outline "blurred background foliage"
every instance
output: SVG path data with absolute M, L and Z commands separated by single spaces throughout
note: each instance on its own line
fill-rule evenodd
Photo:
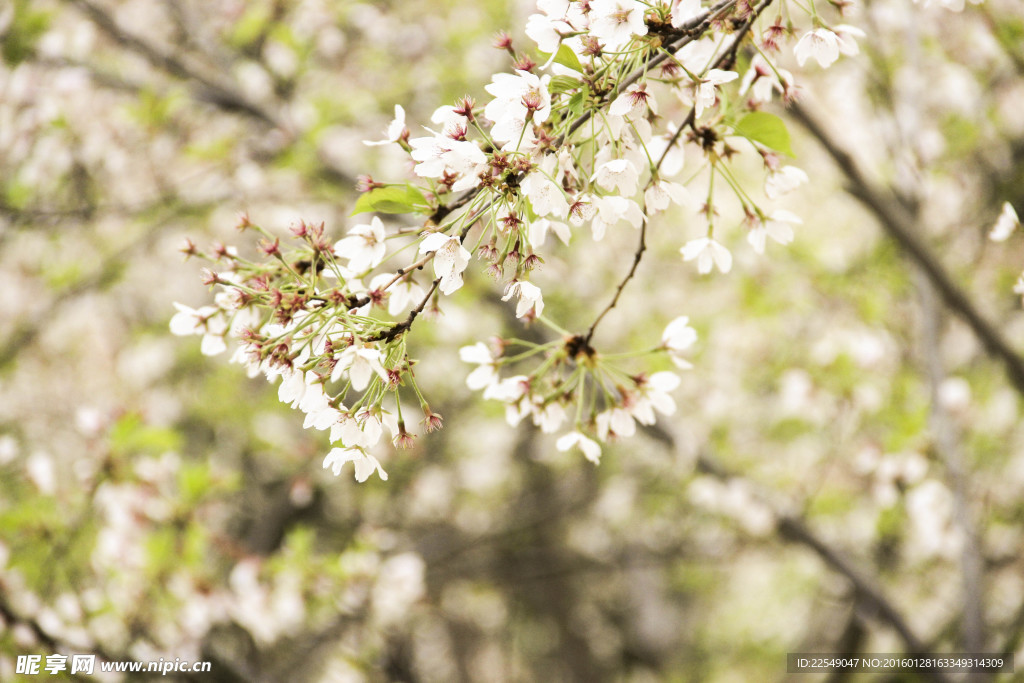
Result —
M 648 258 L 596 341 L 606 351 L 654 346 L 667 320 L 688 314 L 701 335 L 694 370 L 685 373 L 674 418 L 606 450 L 600 467 L 556 450 L 550 436 L 505 426 L 502 411 L 467 391 L 456 348 L 495 333 L 525 333 L 479 267 L 438 318 L 417 324 L 418 375 L 447 426 L 384 463 L 392 478 L 360 485 L 320 469 L 327 442 L 277 401 L 275 389 L 166 332 L 173 302 L 204 303 L 197 267 L 176 252 L 185 237 L 254 246 L 233 231 L 241 213 L 282 236 L 300 220 L 324 223 L 339 238 L 348 228 L 356 174 L 396 180 L 409 171 L 399 150 L 367 147 L 402 103 L 412 129 L 461 94 L 483 98 L 491 74 L 511 67 L 491 39 L 503 29 L 521 46 L 529 1 L 414 0 L 368 3 L 339 0 L 4 0 L 0 5 L 0 632 L 0 678 L 13 681 L 15 655 L 81 652 L 112 659 L 205 659 L 215 664 L 202 681 L 521 680 L 739 681 L 784 679 L 786 652 L 904 652 L 918 644 L 931 651 L 1024 652 L 1024 444 L 1019 393 L 961 319 L 944 308 L 927 281 L 856 198 L 858 185 L 791 119 L 798 163 L 814 180 L 786 205 L 805 218 L 795 242 L 760 259 L 745 244 L 738 210 L 722 216 L 737 263 L 730 276 L 700 277 L 676 250 L 704 228 L 682 213 L 657 221 Z M 1024 260 L 1021 236 L 997 245 L 984 238 L 1004 200 L 1024 210 L 1024 12 L 1015 0 L 991 0 L 957 15 L 896 0 L 863 0 L 850 20 L 867 31 L 859 56 L 803 78 L 803 104 L 913 218 L 919 237 L 991 324 L 1020 349 L 1024 320 L 1012 288 Z M 539 277 L 553 319 L 584 330 L 628 267 L 633 231 L 596 243 L 578 233 L 570 248 L 553 248 Z M 750 165 L 743 177 L 757 188 L 764 172 Z

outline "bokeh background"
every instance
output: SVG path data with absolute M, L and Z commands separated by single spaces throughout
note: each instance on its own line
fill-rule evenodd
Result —
M 182 261 L 184 238 L 254 250 L 250 235 L 236 233 L 240 213 L 283 237 L 297 221 L 323 222 L 339 238 L 351 227 L 356 175 L 403 179 L 409 169 L 399 149 L 369 148 L 401 103 L 414 130 L 438 106 L 468 93 L 482 102 L 492 73 L 509 70 L 508 56 L 490 45 L 501 29 L 528 50 L 522 28 L 534 4 L 521 0 L 413 0 L 366 3 L 338 0 L 0 0 L 0 678 L 13 681 L 17 654 L 94 653 L 108 660 L 202 659 L 214 662 L 201 681 L 785 681 L 787 652 L 1013 652 L 1024 667 L 1024 444 L 1020 389 L 1006 375 L 1013 358 L 994 358 L 891 233 L 891 222 L 904 219 L 931 258 L 1010 349 L 1024 349 L 1024 318 L 1014 284 L 1024 264 L 1024 235 L 996 244 L 985 238 L 1004 200 L 1024 210 L 1024 10 L 1015 0 L 990 0 L 959 13 L 899 0 L 862 0 L 846 20 L 865 30 L 858 56 L 800 73 L 802 111 L 824 127 L 816 136 L 779 105 L 810 183 L 784 202 L 804 219 L 793 244 L 758 257 L 746 244 L 738 213 L 720 219 L 737 262 L 729 276 L 700 276 L 677 252 L 704 227 L 682 211 L 652 223 L 650 254 L 595 342 L 610 351 L 651 346 L 669 320 L 687 314 L 701 335 L 676 398 L 680 410 L 658 426 L 606 448 L 598 468 L 528 426 L 506 427 L 502 410 L 467 390 L 457 348 L 499 333 L 524 334 L 493 281 L 471 264 L 466 286 L 414 335 L 420 381 L 446 426 L 383 463 L 392 477 L 360 484 L 321 469 L 327 441 L 277 400 L 275 388 L 167 331 L 175 300 L 196 307 L 208 299 L 195 261 Z M 636 236 L 631 230 L 596 243 L 582 233 L 550 252 L 539 276 L 552 317 L 569 329 L 585 329 L 629 266 Z M 861 180 L 821 146 L 821 136 L 854 154 Z M 756 159 L 739 170 L 756 193 L 765 179 Z M 868 676 L 802 675 L 800 681 L 868 680 Z M 894 674 L 870 680 L 939 680 L 926 675 Z M 879 210 L 864 207 L 873 190 L 888 202 Z M 797 71 L 788 47 L 781 63 Z

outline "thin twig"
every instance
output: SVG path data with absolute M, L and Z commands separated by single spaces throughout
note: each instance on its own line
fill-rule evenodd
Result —
M 431 287 L 421 301 L 415 308 L 411 310 L 407 318 L 403 321 L 365 339 L 366 342 L 374 342 L 379 341 L 390 342 L 401 334 L 410 329 L 415 320 L 425 307 L 434 294 L 440 283 L 441 279 L 440 277 L 434 280 Z

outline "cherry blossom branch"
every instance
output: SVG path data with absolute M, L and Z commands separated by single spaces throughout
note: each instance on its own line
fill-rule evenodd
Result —
M 610 95 L 621 91 L 638 81 L 651 69 L 659 65 L 670 57 L 673 51 L 677 51 L 689 43 L 701 37 L 710 27 L 712 22 L 721 16 L 728 10 L 735 6 L 737 0 L 724 0 L 708 10 L 706 14 L 696 17 L 688 22 L 680 29 L 663 29 L 667 34 L 675 34 L 681 31 L 684 35 L 663 49 L 665 50 L 652 58 L 616 84 L 616 89 L 606 95 Z M 555 143 L 556 147 L 561 145 L 564 141 L 589 121 L 594 113 L 591 109 L 581 115 Z M 606 97 L 602 105 L 610 103 L 610 97 Z M 775 0 L 764 0 L 765 7 Z
M 355 212 L 428 213 L 414 262 L 396 271 L 377 274 L 365 289 L 359 277 L 371 274 L 387 256 L 387 231 L 379 216 L 355 227 L 333 247 L 324 239 L 324 225 L 292 229 L 305 243 L 283 257 L 278 239 L 261 229 L 267 240 L 259 249 L 278 263 L 264 266 L 248 262 L 223 245 L 214 245 L 213 258 L 187 245 L 188 252 L 218 262 L 228 258 L 228 276 L 207 271 L 205 283 L 224 287 L 212 305 L 197 310 L 180 304 L 169 326 L 176 335 L 201 335 L 207 356 L 224 352 L 228 335 L 241 338 L 246 352 L 233 358 L 270 377 L 282 376 L 278 398 L 307 414 L 304 426 L 329 431 L 334 447 L 323 462 L 337 474 L 344 463 L 354 462 L 358 482 L 384 470 L 371 452 L 387 425 L 398 447 L 410 443 L 397 394 L 395 408 L 385 407 L 380 382 L 391 383 L 409 368 L 394 363 L 405 335 L 438 292 L 450 295 L 463 284 L 463 273 L 472 256 L 463 244 L 483 213 L 488 213 L 478 251 L 494 275 L 516 265 L 502 300 L 516 299 L 516 318 L 541 319 L 569 340 L 538 345 L 522 341 L 527 350 L 511 356 L 480 343 L 459 350 L 462 360 L 479 364 L 466 383 L 508 404 L 506 419 L 516 423 L 527 417 L 548 434 L 570 419 L 575 427 L 558 440 L 559 451 L 577 446 L 590 461 L 598 462 L 601 440 L 629 434 L 671 408 L 664 396 L 680 381 L 672 372 L 631 375 L 603 356 L 587 366 L 564 362 L 582 353 L 595 357 L 589 342 L 637 272 L 644 255 L 650 214 L 686 200 L 685 186 L 659 177 L 667 153 L 681 146 L 683 128 L 693 129 L 703 109 L 716 106 L 716 87 L 739 76 L 712 68 L 732 63 L 758 18 L 775 1 L 744 2 L 724 0 L 676 30 L 668 30 L 670 7 L 633 2 L 621 12 L 612 5 L 577 18 L 535 14 L 552 34 L 537 40 L 538 44 L 567 47 L 576 57 L 605 56 L 588 69 L 569 56 L 582 78 L 534 74 L 530 59 L 516 56 L 517 75 L 496 74 L 486 90 L 494 96 L 482 114 L 493 124 L 489 133 L 478 125 L 472 97 L 437 110 L 431 120 L 445 123 L 445 132 L 412 139 L 399 106 L 384 139 L 368 145 L 398 143 L 416 162 L 416 176 L 440 180 L 426 188 L 366 180 Z M 574 224 L 593 219 L 594 238 L 600 240 L 609 225 L 625 219 L 641 232 L 630 270 L 584 336 L 571 334 L 543 316 L 543 294 L 527 274 L 544 259 L 533 250 L 550 228 L 563 237 L 564 223 L 522 225 L 534 213 L 570 217 Z M 648 95 L 641 79 L 667 60 L 686 77 L 668 79 L 686 101 L 691 87 L 693 106 L 681 128 L 658 140 L 672 139 L 655 164 L 648 151 L 646 161 L 625 158 L 626 151 L 640 155 L 652 128 L 626 116 Z M 591 180 L 580 183 L 572 134 L 601 117 L 602 127 L 578 143 L 593 146 Z M 702 36 L 716 34 L 714 61 L 688 68 L 675 53 Z M 675 355 L 692 343 L 695 333 L 680 316 L 666 328 L 662 348 Z M 695 132 L 713 164 L 719 126 L 728 125 L 722 114 Z M 321 253 L 348 260 L 346 266 L 328 259 L 339 285 L 320 289 L 318 264 Z M 407 275 L 433 261 L 436 278 L 427 293 Z M 540 364 L 528 375 L 501 377 L 500 368 L 536 357 Z M 414 384 L 427 432 L 442 424 Z M 579 45 L 564 46 L 563 26 L 588 26 Z M 387 293 L 390 319 L 381 320 L 363 310 L 382 303 Z M 634 200 L 641 168 L 649 172 L 642 205 Z M 627 120 L 640 140 L 638 147 L 631 134 L 609 148 L 606 139 L 618 140 Z M 402 322 L 392 322 L 414 299 L 421 299 Z M 482 134 L 484 146 L 465 138 L 470 127 Z M 541 158 L 519 151 L 525 139 Z M 466 191 L 453 198 L 449 189 Z M 328 384 L 342 389 L 330 395 Z
M 599 314 L 583 337 L 583 348 L 588 348 L 598 325 L 602 320 L 616 305 L 626 285 L 634 277 L 646 249 L 646 235 L 648 220 L 646 216 L 647 211 L 645 203 L 644 211 L 645 217 L 640 228 L 638 244 L 631 266 L 624 278 L 620 281 L 610 302 Z M 754 22 L 774 0 L 764 0 L 737 32 L 730 46 L 715 62 L 713 68 L 720 68 L 735 60 L 737 50 L 751 28 Z M 679 142 L 683 130 L 694 124 L 696 117 L 696 107 L 693 107 L 669 141 L 655 165 L 655 172 L 660 168 L 669 152 Z M 644 188 L 649 188 L 655 181 L 656 177 L 653 173 Z M 697 25 L 699 26 L 711 20 L 707 17 Z M 724 7 L 730 3 L 719 3 Z M 667 55 L 658 55 L 664 59 Z
M 622 292 L 627 284 L 634 276 L 642 259 L 643 255 L 647 248 L 646 243 L 646 233 L 648 220 L 646 214 L 641 225 L 638 245 L 630 268 L 626 275 L 619 283 L 611 300 L 599 314 L 589 328 L 583 339 L 582 347 L 587 350 L 598 325 L 607 314 L 616 306 Z
M 408 266 L 397 269 L 393 278 L 382 286 L 380 290 L 385 291 L 411 272 L 422 269 L 425 265 L 433 260 L 436 252 L 430 252 Z M 371 302 L 371 297 L 367 294 L 357 298 L 348 303 L 348 307 L 350 310 L 362 307 Z
M 864 174 L 858 161 L 833 137 L 804 105 L 796 103 L 790 106 L 790 113 L 819 143 L 831 157 L 848 182 L 847 191 L 874 214 L 880 226 L 902 249 L 909 258 L 919 266 L 947 306 L 969 326 L 988 354 L 1002 363 L 1010 383 L 1018 392 L 1024 395 L 1024 360 L 1009 344 L 998 329 L 985 318 L 927 246 L 918 236 L 921 232 L 919 223 L 890 189 L 879 187 Z
M 369 337 L 364 341 L 371 342 L 375 342 L 380 341 L 389 342 L 393 340 L 403 333 L 410 329 L 415 320 L 425 307 L 428 302 L 432 298 L 440 283 L 442 278 L 438 277 L 433 282 L 427 293 L 416 307 L 411 310 L 407 318 L 402 322 L 392 326 L 386 330 Z
M 678 31 L 684 35 L 617 84 L 615 90 L 603 95 L 602 107 L 611 101 L 611 94 L 619 92 L 640 79 L 650 69 L 667 60 L 672 53 L 706 32 L 713 22 L 735 6 L 737 0 L 723 0 L 702 15 L 691 20 Z M 648 221 L 645 216 L 640 229 L 639 244 L 630 269 L 626 276 L 621 280 L 611 301 L 595 319 L 584 338 L 583 347 L 588 347 L 599 323 L 617 303 L 626 285 L 634 277 L 646 248 L 646 233 Z M 730 46 L 715 62 L 715 68 L 735 59 L 736 52 L 757 18 L 775 0 L 764 0 L 738 30 Z M 439 277 L 417 308 L 412 311 L 406 320 L 368 339 L 368 341 L 390 341 L 409 329 L 441 281 Z M 484 190 L 481 186 L 464 193 L 450 204 L 440 205 L 430 217 L 430 221 L 438 223 L 454 211 L 469 203 Z M 412 270 L 421 268 L 434 258 L 434 251 L 404 269 L 399 269 L 391 280 L 383 286 L 385 290 L 394 284 Z M 679 141 L 681 130 L 695 121 L 696 109 L 692 107 L 686 119 L 658 160 L 655 169 L 660 168 L 668 152 Z M 582 114 L 556 142 L 555 146 L 560 145 L 591 118 L 593 109 Z M 357 308 L 371 302 L 368 294 L 350 301 L 349 308 Z M 465 238 L 469 225 L 460 236 L 460 244 Z M 650 187 L 655 181 L 653 176 L 645 187 Z

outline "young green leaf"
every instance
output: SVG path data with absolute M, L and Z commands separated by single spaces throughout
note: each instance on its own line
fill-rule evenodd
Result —
M 415 213 L 425 208 L 429 208 L 426 200 L 422 193 L 415 187 L 409 184 L 402 186 L 391 186 L 374 189 L 362 194 L 356 202 L 351 215 L 367 212 L 373 212 L 393 214 L 410 213 Z
M 792 157 L 794 156 L 791 147 L 790 136 L 785 124 L 778 116 L 765 112 L 753 112 L 743 117 L 735 126 L 736 133 L 749 139 L 760 143 L 772 149 Z

